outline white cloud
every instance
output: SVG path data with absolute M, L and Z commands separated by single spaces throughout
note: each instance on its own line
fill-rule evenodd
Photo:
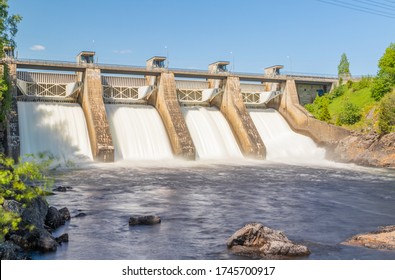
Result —
M 128 54 L 132 53 L 132 50 L 128 49 L 123 49 L 125 50 L 114 50 L 114 53 L 124 55 L 124 54 Z
M 30 47 L 30 50 L 35 51 L 44 51 L 46 49 L 45 46 L 41 45 L 34 45 Z

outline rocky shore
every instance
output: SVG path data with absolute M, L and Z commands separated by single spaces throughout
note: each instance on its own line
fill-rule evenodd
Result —
M 54 207 L 50 207 L 44 197 L 38 196 L 30 201 L 30 203 L 25 207 L 20 203 L 14 200 L 5 200 L 2 206 L 5 211 L 12 212 L 21 216 L 21 220 L 17 230 L 9 232 L 5 237 L 5 241 L 0 244 L 0 260 L 15 259 L 29 259 L 29 252 L 35 251 L 46 252 L 56 251 L 58 246 L 64 242 L 68 242 L 68 233 L 64 234 L 58 237 L 54 237 L 52 233 L 54 230 L 63 225 L 70 219 L 70 214 L 68 208 L 63 208 L 59 210 Z
M 390 226 L 381 227 L 376 231 L 367 233 L 359 234 L 354 236 L 342 243 L 343 245 L 367 247 L 368 248 L 382 250 L 395 250 L 395 225 Z
M 330 159 L 331 159 L 347 163 L 354 163 L 359 165 L 377 167 L 395 168 L 395 133 L 391 133 L 383 136 L 374 133 L 368 134 L 361 134 L 355 133 L 343 139 L 332 149 L 332 153 L 330 153 Z

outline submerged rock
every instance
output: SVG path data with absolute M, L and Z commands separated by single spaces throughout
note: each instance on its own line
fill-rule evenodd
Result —
M 130 217 L 129 221 L 129 225 L 131 226 L 142 225 L 152 225 L 161 223 L 161 218 L 158 216 L 150 215 L 148 216 L 134 216 Z
M 309 250 L 306 246 L 295 244 L 286 237 L 282 232 L 266 227 L 259 223 L 251 223 L 236 231 L 227 241 L 227 246 L 233 253 L 254 258 L 268 258 L 272 259 L 288 257 L 293 257 L 306 256 L 310 254 Z
M 65 234 L 63 234 L 60 236 L 55 238 L 56 242 L 60 243 L 59 244 L 63 243 L 67 243 L 69 240 L 69 236 L 66 232 Z
M 60 192 L 64 192 L 68 191 L 72 189 L 72 187 L 69 187 L 59 186 L 55 188 L 54 187 L 53 191 Z
M 395 224 L 390 226 L 380 227 L 378 230 L 373 232 L 360 234 L 354 236 L 342 243 L 343 245 L 367 247 L 368 248 L 382 250 L 395 250 Z

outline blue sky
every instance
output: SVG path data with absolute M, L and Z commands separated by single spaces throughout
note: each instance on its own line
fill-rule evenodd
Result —
M 182 0 L 114 0 L 110 1 L 98 0 L 65 0 L 61 1 L 37 0 L 32 1 L 20 0 L 9 0 L 10 12 L 24 16 L 16 39 L 18 58 L 72 61 L 81 50 L 91 50 L 96 51 L 98 62 L 102 63 L 144 66 L 147 59 L 155 55 L 169 55 L 169 68 L 207 69 L 208 64 L 220 60 L 234 61 L 234 71 L 260 73 L 266 67 L 278 64 L 285 65 L 284 71 L 315 73 L 336 74 L 341 54 L 346 53 L 350 62 L 351 73 L 355 75 L 374 75 L 377 70 L 377 62 L 391 42 L 395 42 L 395 1 L 385 0 L 370 1 L 377 6 L 368 6 L 365 12 L 354 9 L 352 5 L 367 1 L 343 0 L 333 0 L 322 1 L 314 0 L 278 0 L 274 1 L 260 0 Z M 391 16 L 376 15 L 369 12 L 369 7 L 373 10 L 380 9 L 379 4 L 387 9 L 380 12 Z M 349 8 L 340 6 L 339 2 L 349 3 Z

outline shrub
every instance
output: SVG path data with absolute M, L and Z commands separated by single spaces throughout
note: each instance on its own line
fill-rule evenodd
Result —
M 385 96 L 380 103 L 379 118 L 378 124 L 379 128 L 379 133 L 382 134 L 386 134 L 391 132 L 394 131 L 395 121 L 395 91 L 392 92 L 392 93 Z
M 353 83 L 352 88 L 355 91 L 361 90 L 365 88 L 369 88 L 371 86 L 372 82 L 372 78 L 368 76 L 363 76 L 360 81 L 356 82 Z
M 377 101 L 378 101 L 386 94 L 391 91 L 392 88 L 390 79 L 386 76 L 379 76 L 375 78 L 372 85 L 372 98 L 373 98 Z
M 329 112 L 329 107 L 328 109 L 329 101 L 326 95 L 319 97 L 318 97 L 314 100 L 313 104 L 306 104 L 305 107 L 308 111 L 314 115 L 317 119 L 324 121 L 328 121 L 332 118 Z
M 347 125 L 351 125 L 357 123 L 361 118 L 361 112 L 359 107 L 354 104 L 350 102 L 345 102 L 344 106 L 340 112 L 337 122 L 337 124 L 341 125 L 345 124 Z
M 347 88 L 346 89 L 346 85 L 340 85 L 336 87 L 332 90 L 332 91 L 329 97 L 331 100 L 338 97 L 342 96 L 345 92 Z
M 34 159 L 31 161 L 27 161 L 16 164 L 14 163 L 13 159 L 8 158 L 1 154 L 0 155 L 0 204 L 2 205 L 6 199 L 21 202 L 24 208 L 34 197 L 45 195 L 46 189 L 52 185 L 52 180 L 45 175 L 46 171 L 45 169 L 50 166 L 51 160 L 46 160 L 46 159 L 38 161 Z M 0 206 L 0 241 L 2 241 L 5 235 L 11 230 L 16 230 L 21 220 L 20 216 L 15 213 L 7 212 Z

